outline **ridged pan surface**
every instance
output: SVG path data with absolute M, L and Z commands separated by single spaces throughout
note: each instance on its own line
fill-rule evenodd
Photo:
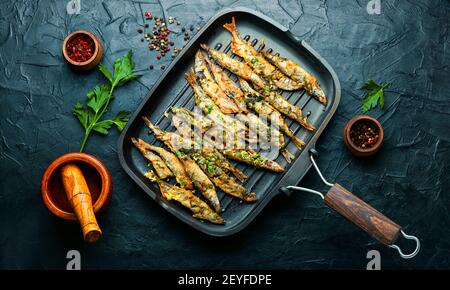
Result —
M 308 45 L 294 36 L 284 27 L 258 12 L 245 8 L 234 8 L 224 10 L 211 19 L 194 37 L 167 69 L 132 116 L 119 138 L 118 151 L 120 162 L 127 174 L 151 197 L 166 210 L 196 229 L 212 236 L 226 236 L 238 232 L 247 226 L 274 196 L 281 193 L 280 187 L 297 184 L 311 166 L 309 159 L 308 150 L 314 147 L 316 141 L 334 113 L 340 100 L 340 87 L 338 79 L 331 67 Z M 226 225 L 216 225 L 200 221 L 192 217 L 190 212 L 175 202 L 167 202 L 160 197 L 159 189 L 142 175 L 148 170 L 146 161 L 131 142 L 130 137 L 139 137 L 152 144 L 161 145 L 148 130 L 141 118 L 146 116 L 163 130 L 175 131 L 170 119 L 163 115 L 172 106 L 184 107 L 192 110 L 194 106 L 193 91 L 183 76 L 193 65 L 195 53 L 203 43 L 232 55 L 230 49 L 231 35 L 221 26 L 230 21 L 233 15 L 236 19 L 236 23 L 241 35 L 247 37 L 257 48 L 263 39 L 267 49 L 271 48 L 275 52 L 291 59 L 300 64 L 317 78 L 329 100 L 325 107 L 303 91 L 283 92 L 284 96 L 292 103 L 302 108 L 304 114 L 309 116 L 308 120 L 317 130 L 309 132 L 302 128 L 298 123 L 286 118 L 287 123 L 293 132 L 307 144 L 302 150 L 298 150 L 289 138 L 285 138 L 290 152 L 295 152 L 295 160 L 289 165 L 281 155 L 275 160 L 285 168 L 285 173 L 273 173 L 233 162 L 249 177 L 244 184 L 246 188 L 256 193 L 259 201 L 252 203 L 242 203 L 238 199 L 227 196 L 218 189 L 218 193 L 224 212 L 220 214 L 226 221 Z

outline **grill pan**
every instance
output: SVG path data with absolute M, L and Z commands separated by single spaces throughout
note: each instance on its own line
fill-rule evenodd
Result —
M 119 158 L 122 166 L 127 173 L 146 193 L 165 209 L 187 224 L 206 234 L 219 237 L 234 234 L 245 228 L 267 204 L 274 196 L 296 190 L 304 190 L 320 194 L 311 190 L 295 186 L 313 165 L 318 169 L 314 161 L 315 143 L 336 110 L 341 96 L 340 84 L 337 76 L 328 63 L 304 41 L 299 39 L 286 28 L 264 15 L 247 8 L 232 8 L 223 10 L 211 19 L 192 39 L 170 65 L 152 88 L 147 96 L 131 117 L 119 138 L 118 147 Z M 328 99 L 328 104 L 324 106 L 303 91 L 283 92 L 283 96 L 291 103 L 301 108 L 311 124 L 317 129 L 313 132 L 309 132 L 287 117 L 286 122 L 295 135 L 307 144 L 299 151 L 289 138 L 285 138 L 288 150 L 295 154 L 295 159 L 289 165 L 280 154 L 275 161 L 285 168 L 285 173 L 274 173 L 235 163 L 248 177 L 244 184 L 248 190 L 256 193 L 258 201 L 254 203 L 244 203 L 217 190 L 224 212 L 220 214 L 226 221 L 226 225 L 217 225 L 201 221 L 192 217 L 190 212 L 174 202 L 169 202 L 161 198 L 158 187 L 142 175 L 148 170 L 147 163 L 131 142 L 131 137 L 139 137 L 151 144 L 161 145 L 149 131 L 140 117 L 146 116 L 155 124 L 164 130 L 175 131 L 170 119 L 163 115 L 173 105 L 193 110 L 194 104 L 193 91 L 184 78 L 184 74 L 193 66 L 195 52 L 199 49 L 201 42 L 231 55 L 230 47 L 231 35 L 221 26 L 230 21 L 233 15 L 236 19 L 240 35 L 257 47 L 261 44 L 260 40 L 265 39 L 265 48 L 270 49 L 297 62 L 317 78 Z M 392 246 L 400 233 L 404 234 L 400 227 L 350 193 L 340 186 L 326 183 L 332 187 L 324 199 L 327 204 L 355 223 L 384 244 Z M 374 219 L 381 218 L 382 226 L 377 225 Z

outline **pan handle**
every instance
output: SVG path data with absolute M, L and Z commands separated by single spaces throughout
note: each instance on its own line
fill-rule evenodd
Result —
M 420 242 L 416 237 L 407 235 L 402 231 L 401 227 L 381 213 L 340 185 L 338 184 L 334 184 L 325 196 L 324 201 L 329 207 L 335 210 L 347 219 L 355 224 L 381 243 L 397 250 L 402 258 L 408 259 L 414 257 L 420 249 Z M 397 240 L 401 233 L 404 238 L 414 240 L 416 243 L 416 249 L 410 254 L 404 254 L 398 246 L 394 244 Z
M 334 209 L 344 217 L 358 226 L 380 242 L 385 245 L 390 245 L 394 243 L 400 235 L 401 227 L 378 211 L 346 189 L 339 184 L 334 184 L 325 196 L 324 199 L 325 204 Z
M 320 170 L 315 161 L 319 154 L 315 149 L 309 149 L 310 159 L 312 164 L 322 180 L 327 185 L 331 187 L 325 197 L 322 193 L 312 189 L 298 186 L 289 186 L 281 188 L 282 191 L 293 190 L 308 192 L 320 196 L 324 201 L 326 205 L 335 210 L 347 219 L 362 229 L 374 238 L 383 244 L 398 251 L 399 255 L 405 259 L 413 258 L 420 251 L 420 242 L 418 238 L 414 236 L 408 235 L 401 229 L 401 227 L 368 204 L 340 185 L 331 183 L 326 180 Z M 411 254 L 404 254 L 400 247 L 395 244 L 400 234 L 406 239 L 416 241 L 416 248 Z

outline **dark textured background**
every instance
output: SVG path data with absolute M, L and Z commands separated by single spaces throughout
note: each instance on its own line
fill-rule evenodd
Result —
M 83 268 L 208 269 L 234 268 L 283 269 L 366 268 L 366 252 L 371 249 L 381 250 L 383 268 L 450 268 L 449 164 L 450 134 L 449 35 L 450 1 L 406 1 L 382 0 L 382 15 L 369 15 L 366 11 L 367 0 L 325 1 L 155 1 L 106 1 L 82 0 L 81 14 L 71 16 L 66 13 L 66 1 L 8 1 L 0 3 L 0 162 L 0 268 L 65 268 L 67 250 L 81 250 Z M 178 17 L 185 24 L 201 25 L 223 7 L 244 6 L 256 9 L 286 26 L 316 49 L 336 70 L 342 85 L 342 100 L 335 115 L 316 146 L 322 155 L 318 162 L 327 177 L 344 185 L 403 226 L 407 232 L 418 235 L 422 242 L 422 251 L 413 260 L 403 260 L 392 250 L 383 247 L 322 204 L 316 197 L 305 194 L 277 197 L 246 230 L 235 236 L 223 239 L 210 238 L 191 229 L 163 210 L 137 187 L 120 167 L 116 151 L 117 131 L 112 129 L 109 137 L 92 135 L 85 150 L 97 156 L 106 164 L 114 178 L 114 192 L 109 208 L 98 217 L 105 235 L 96 245 L 82 243 L 78 227 L 56 219 L 47 211 L 40 198 L 40 177 L 47 165 L 60 154 L 78 150 L 84 131 L 70 112 L 74 103 L 85 98 L 85 91 L 104 79 L 97 70 L 83 75 L 72 72 L 62 60 L 60 49 L 62 40 L 70 32 L 82 27 L 101 36 L 105 47 L 104 62 L 108 65 L 132 47 L 139 67 L 146 68 L 156 61 L 136 32 L 137 25 L 143 23 L 142 11 L 151 10 L 154 14 Z M 341 133 L 344 123 L 353 116 L 360 113 L 361 85 L 369 78 L 393 84 L 387 91 L 385 109 L 370 112 L 384 124 L 386 138 L 382 149 L 375 158 L 363 161 L 352 156 L 344 148 Z M 159 64 L 156 69 L 117 91 L 110 112 L 122 109 L 134 110 L 160 75 Z M 322 190 L 326 190 L 315 173 L 311 170 L 301 185 Z M 176 44 L 183 44 L 182 35 L 177 33 Z

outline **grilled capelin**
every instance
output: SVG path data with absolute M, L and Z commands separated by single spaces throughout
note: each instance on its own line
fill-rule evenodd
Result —
M 136 146 L 136 147 L 147 160 L 150 161 L 157 174 L 159 178 L 164 179 L 166 179 L 174 176 L 172 172 L 171 171 L 160 157 L 152 152 L 144 148 L 143 144 L 136 139 L 135 138 L 131 138 L 132 143 Z
M 183 143 L 179 143 L 181 136 L 178 136 L 174 133 L 166 132 L 161 130 L 156 126 L 149 121 L 145 116 L 144 120 L 146 124 L 152 131 L 158 140 L 163 141 L 166 146 L 170 148 L 172 152 L 176 154 L 183 165 L 186 172 L 189 176 L 193 184 L 209 202 L 217 212 L 221 212 L 220 203 L 214 185 L 208 177 L 194 161 L 188 156 L 178 149 Z
M 192 120 L 191 124 L 196 128 L 200 129 L 200 134 L 202 135 L 210 128 L 214 125 L 214 122 L 204 116 L 200 113 L 188 110 L 188 109 L 180 107 L 171 107 L 170 110 L 173 114 L 172 121 L 174 123 L 177 121 L 183 121 L 182 119 L 178 118 L 173 118 L 176 116 L 184 116 L 188 117 Z
M 303 115 L 302 110 L 298 107 L 288 102 L 282 95 L 275 91 L 260 90 L 260 94 L 266 102 L 267 102 L 280 112 L 283 114 L 296 121 L 305 128 L 310 131 L 314 131 L 315 129 L 307 120 L 307 118 L 302 116 Z
M 201 108 L 201 109 L 208 117 L 210 119 L 223 128 L 225 132 L 231 136 L 230 139 L 236 141 L 245 143 L 245 140 L 252 144 L 258 143 L 257 136 L 251 136 L 249 130 L 242 123 L 228 115 L 222 113 L 212 100 L 212 99 L 207 96 L 196 80 L 195 75 L 193 70 L 191 69 L 189 74 L 184 75 L 186 79 L 194 90 L 194 97 L 196 105 Z
M 288 163 L 289 163 L 293 160 L 295 156 L 287 150 L 285 140 L 283 134 L 277 129 L 271 126 L 269 126 L 257 116 L 251 112 L 245 115 L 243 114 L 238 114 L 237 117 L 240 121 L 244 123 L 248 123 L 251 130 L 256 131 L 261 140 L 269 143 L 280 149 L 282 154 Z
M 321 87 L 316 78 L 304 69 L 298 64 L 289 59 L 279 56 L 270 53 L 266 51 L 262 51 L 261 52 L 267 60 L 281 70 L 282 72 L 298 82 L 301 86 L 305 88 L 306 92 L 315 98 L 321 103 L 325 105 L 327 104 L 327 99 Z
M 240 112 L 240 110 L 232 99 L 230 99 L 215 81 L 210 73 L 202 52 L 198 50 L 195 56 L 194 67 L 195 74 L 199 83 L 203 89 L 220 109 L 224 114 L 236 113 Z
M 195 133 L 191 127 L 193 125 L 195 131 L 198 126 L 202 127 L 203 119 L 196 119 L 194 116 L 195 113 L 185 109 L 175 111 L 177 112 L 173 115 L 172 120 L 174 125 L 181 134 L 190 140 L 194 140 L 190 148 L 197 149 L 196 146 L 200 147 L 197 151 L 201 153 L 205 158 L 209 159 L 214 158 L 216 161 L 216 165 L 222 168 L 226 172 L 230 172 L 239 179 L 239 181 L 243 182 L 247 179 L 246 175 L 227 160 L 216 148 L 207 146 L 210 144 L 204 144 L 203 140 L 199 135 Z
M 233 53 L 243 58 L 247 65 L 251 67 L 253 71 L 267 79 L 272 80 L 273 82 L 278 88 L 290 91 L 297 90 L 302 87 L 300 84 L 286 76 L 270 63 L 248 42 L 241 38 L 237 29 L 235 22 L 235 18 L 232 16 L 232 22 L 224 24 L 224 28 L 228 30 L 232 35 L 231 49 Z
M 201 46 L 208 54 L 212 58 L 220 65 L 235 74 L 253 83 L 257 86 L 261 88 L 265 88 L 265 87 L 269 88 L 269 84 L 268 84 L 256 73 L 246 64 L 232 58 L 225 53 L 214 49 L 210 48 L 204 44 L 201 44 Z
M 198 197 L 193 194 L 193 192 L 180 187 L 169 184 L 158 178 L 154 172 L 150 170 L 146 173 L 144 175 L 151 181 L 158 184 L 162 195 L 167 201 L 174 200 L 180 203 L 184 206 L 189 209 L 193 212 L 193 217 L 209 221 L 215 224 L 223 224 L 225 223 L 224 219 L 215 212 L 203 201 Z
M 141 148 L 155 152 L 162 158 L 167 166 L 168 166 L 175 176 L 175 178 L 180 185 L 184 188 L 189 189 L 193 189 L 193 185 L 182 164 L 176 155 L 162 148 L 157 146 L 151 145 L 147 143 L 141 139 L 137 138 L 132 138 L 134 139 L 133 143 L 138 143 Z
M 233 196 L 248 202 L 256 201 L 256 193 L 248 192 L 246 188 L 240 184 L 232 177 L 227 175 L 221 167 L 217 165 L 218 161 L 213 153 L 207 157 L 199 151 L 188 151 L 187 153 L 195 160 L 213 182 L 217 186 L 221 189 L 226 193 Z
M 178 122 L 178 126 L 177 128 L 183 135 L 188 136 L 194 136 L 193 138 L 197 140 L 202 140 L 203 148 L 215 148 L 224 156 L 230 159 L 242 162 L 258 168 L 264 169 L 275 172 L 284 172 L 284 169 L 276 162 L 263 157 L 252 149 L 248 147 L 244 149 L 234 147 L 233 149 L 221 148 L 217 148 L 213 142 L 209 142 L 205 136 L 201 137 L 194 133 L 194 132 L 190 126 L 179 126 L 186 123 L 186 122 Z M 211 128 L 208 133 L 213 132 L 210 134 L 215 135 L 213 128 Z M 188 123 L 193 124 L 192 121 L 188 121 Z M 177 124 L 173 125 L 177 126 Z
M 231 159 L 242 162 L 255 167 L 279 173 L 284 171 L 283 167 L 276 162 L 263 157 L 261 154 L 250 149 L 224 149 L 220 150 L 222 154 Z
M 229 97 L 233 99 L 239 108 L 242 113 L 247 113 L 247 108 L 245 102 L 243 93 L 238 86 L 225 72 L 220 66 L 216 64 L 211 60 L 207 54 L 204 54 L 204 59 L 208 65 L 216 81 L 220 87 Z
M 286 123 L 282 115 L 278 111 L 265 101 L 263 99 L 259 93 L 252 88 L 248 82 L 240 78 L 239 81 L 242 89 L 245 93 L 245 99 L 248 107 L 257 113 L 261 116 L 271 121 L 271 125 L 277 128 L 289 137 L 294 143 L 298 148 L 302 148 L 305 144 L 302 140 L 295 136 L 293 132 L 289 128 Z

